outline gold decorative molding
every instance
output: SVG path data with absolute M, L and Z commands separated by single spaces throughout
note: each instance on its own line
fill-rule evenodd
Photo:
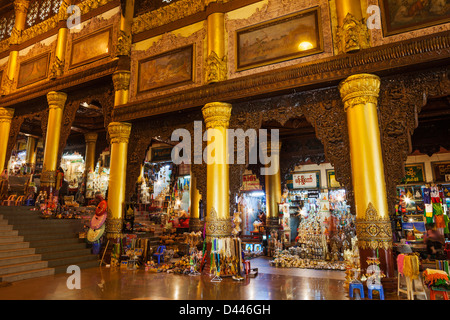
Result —
M 30 1 L 28 0 L 14 0 L 14 10 L 17 16 L 18 13 L 26 15 L 27 14 L 30 3 Z
M 106 237 L 109 239 L 118 239 L 122 237 L 123 221 L 121 218 L 113 218 L 111 214 L 111 212 L 108 208 L 108 216 L 106 222 Z
M 217 1 L 211 0 L 180 0 L 155 10 L 151 11 L 134 18 L 132 26 L 132 33 L 136 34 L 173 22 L 206 10 L 206 7 L 212 2 L 226 3 L 231 0 L 221 0 Z
M 208 239 L 212 237 L 216 238 L 225 237 L 231 237 L 232 226 L 231 219 L 219 219 L 216 210 L 212 206 L 210 214 L 206 217 L 205 221 L 205 225 L 206 237 Z
M 370 201 L 365 213 L 365 217 L 362 219 L 357 218 L 355 222 L 359 248 L 364 249 L 370 249 L 374 250 L 379 249 L 386 249 L 384 250 L 392 249 L 392 232 L 391 223 L 389 217 L 381 217 L 371 202 Z
M 227 58 L 226 56 L 219 58 L 216 52 L 212 51 L 207 59 L 206 66 L 206 82 L 207 84 L 215 82 L 223 81 L 227 79 Z
M 65 104 L 67 99 L 67 94 L 63 92 L 58 92 L 52 91 L 47 94 L 47 99 L 49 107 L 49 109 L 56 108 L 64 109 Z
M 92 143 L 97 141 L 98 137 L 98 133 L 94 132 L 84 133 L 85 141 L 87 143 Z
M 10 123 L 14 115 L 14 109 L 10 108 L 4 108 L 0 107 L 0 123 L 4 122 L 8 122 Z
M 131 75 L 131 71 L 120 70 L 113 73 L 112 78 L 114 86 L 114 90 L 116 91 L 123 90 L 129 90 Z
M 10 79 L 8 75 L 6 73 L 3 80 L 0 91 L 0 95 L 6 95 L 11 94 L 14 83 L 14 79 Z
M 120 30 L 117 42 L 116 52 L 116 56 L 129 56 L 131 55 L 132 41 L 132 36 L 131 34 L 127 34 L 124 30 Z
M 344 103 L 344 110 L 346 111 L 351 108 L 357 105 L 369 103 L 377 104 L 378 97 L 380 88 L 380 79 L 378 76 L 370 74 L 359 74 L 350 76 L 339 84 L 339 89 L 341 97 Z
M 232 105 L 228 103 L 218 102 L 207 103 L 202 109 L 202 113 L 204 118 L 206 129 L 213 128 L 222 127 L 229 128 L 229 122 L 231 115 Z
M 56 183 L 56 171 L 46 171 L 44 167 L 43 173 L 42 171 L 40 182 L 42 187 L 55 187 Z
M 64 71 L 64 61 L 62 61 L 58 58 L 60 57 L 55 56 L 55 60 L 53 62 L 52 66 L 50 70 L 49 77 L 51 79 L 55 79 L 58 77 L 62 76 L 62 75 Z
M 129 142 L 129 138 L 131 131 L 131 126 L 133 126 L 129 123 L 115 122 L 111 122 L 108 126 L 108 132 L 110 137 L 111 143 L 111 144 L 118 143 L 127 143 Z
M 21 41 L 22 35 L 22 31 L 17 29 L 16 27 L 13 27 L 9 40 L 9 44 L 12 45 L 16 45 L 20 43 Z
M 57 15 L 58 21 L 64 21 L 68 19 L 69 15 L 67 12 L 68 7 L 72 4 L 69 3 L 72 1 L 68 0 L 63 0 L 58 11 Z
M 349 53 L 358 51 L 362 49 L 370 48 L 370 34 L 364 19 L 360 20 L 356 19 L 351 13 L 348 13 L 344 19 L 343 25 L 336 28 L 336 45 L 339 53 Z

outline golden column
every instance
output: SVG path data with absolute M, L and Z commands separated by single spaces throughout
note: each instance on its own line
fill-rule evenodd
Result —
M 370 37 L 368 29 L 363 16 L 360 0 L 335 0 L 336 13 L 338 24 L 336 32 L 337 37 L 336 41 L 339 53 L 349 53 L 358 51 L 362 49 L 370 48 Z
M 369 74 L 357 74 L 349 77 L 340 83 L 339 89 L 346 113 L 349 136 L 353 186 L 356 212 L 356 230 L 362 271 L 367 269 L 367 257 L 379 257 L 381 263 L 380 267 L 386 274 L 386 279 L 391 281 L 394 276 L 394 269 L 392 251 L 392 232 L 388 209 L 383 161 L 377 110 L 377 101 L 380 85 L 380 80 L 377 76 Z
M 272 163 L 265 165 L 274 167 L 278 170 L 275 174 L 269 175 L 264 175 L 265 183 L 266 209 L 266 227 L 269 234 L 273 231 L 278 231 L 279 227 L 279 204 L 281 201 L 281 181 L 280 166 L 279 151 L 280 147 L 280 143 L 278 146 L 278 150 L 271 154 Z M 268 155 L 268 153 L 271 149 L 271 144 L 269 140 L 263 147 L 266 155 Z
M 86 150 L 85 161 L 85 168 L 86 174 L 89 173 L 90 169 L 95 170 L 95 155 L 96 143 L 98 136 L 99 135 L 95 132 L 85 133 Z
M 199 204 L 201 197 L 201 196 L 197 188 L 197 179 L 192 171 L 190 173 L 190 216 L 189 223 L 190 231 L 197 231 L 202 230 L 203 225 L 201 220 L 200 219 L 200 209 Z
M 49 110 L 48 121 L 45 144 L 43 164 L 43 168 L 41 176 L 41 185 L 47 192 L 49 194 L 54 191 L 56 180 L 56 174 L 60 137 L 61 126 L 64 107 L 67 99 L 67 94 L 63 92 L 58 92 L 52 91 L 47 94 L 47 99 L 49 106 Z
M 115 95 L 114 106 L 117 106 L 122 105 L 128 103 L 129 97 L 129 89 L 131 74 L 131 72 L 126 70 L 121 70 L 114 72 L 112 76 L 114 85 Z
M 225 80 L 227 79 L 227 63 L 225 43 L 225 34 L 224 13 L 212 13 L 207 18 L 207 46 L 206 77 L 206 83 L 212 83 Z
M 14 113 L 14 109 L 0 107 L 0 170 L 1 174 L 5 168 L 6 155 L 8 143 L 10 132 L 11 123 Z
M 30 1 L 28 0 L 14 0 L 15 22 L 11 35 L 9 39 L 9 44 L 12 46 L 19 45 L 22 32 L 25 28 L 26 18 Z M 9 55 L 8 64 L 6 72 L 6 77 L 5 82 L 2 86 L 2 94 L 5 95 L 11 93 L 14 80 L 17 71 L 19 51 L 15 48 L 12 48 Z
M 58 14 L 58 19 L 60 26 L 58 30 L 58 34 L 56 47 L 55 54 L 55 60 L 51 68 L 50 73 L 50 78 L 55 79 L 58 77 L 62 76 L 64 70 L 65 56 L 69 31 L 67 24 L 67 19 L 69 15 L 67 12 L 69 5 L 69 1 L 63 1 L 59 9 Z
M 26 166 L 32 170 L 35 168 L 36 156 L 36 150 L 37 140 L 35 137 L 29 136 L 27 137 L 26 152 Z
M 231 224 L 229 202 L 229 167 L 227 159 L 228 148 L 227 147 L 227 129 L 228 129 L 232 106 L 228 103 L 216 102 L 205 104 L 202 110 L 207 132 L 207 137 L 208 141 L 207 148 L 207 185 L 206 214 L 205 222 L 206 224 L 206 238 L 217 237 L 227 237 L 231 236 Z
M 111 149 L 110 172 L 108 190 L 108 208 L 107 231 L 107 237 L 118 240 L 122 235 L 122 224 L 125 199 L 126 174 L 128 143 L 132 125 L 128 123 L 111 122 L 108 127 L 108 131 L 111 141 Z

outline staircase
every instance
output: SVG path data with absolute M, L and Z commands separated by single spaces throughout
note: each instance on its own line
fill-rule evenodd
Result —
M 60 273 L 65 273 L 69 265 L 78 265 L 81 269 L 99 266 L 97 255 L 93 255 L 83 239 L 78 239 L 78 234 L 83 228 L 81 221 L 76 219 L 43 219 L 39 217 L 38 211 L 30 211 L 31 207 L 12 207 L 0 206 L 0 282 L 10 282 Z

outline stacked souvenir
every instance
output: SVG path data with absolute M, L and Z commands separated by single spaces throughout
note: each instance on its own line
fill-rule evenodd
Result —
M 242 263 L 241 240 L 238 238 L 213 238 L 211 241 L 212 247 L 211 245 L 210 268 L 210 273 L 215 275 L 215 279 L 220 281 L 220 277 L 224 276 L 228 276 L 239 275 L 242 269 Z
M 450 290 L 450 280 L 448 274 L 443 270 L 431 269 L 427 268 L 423 273 L 423 275 L 424 283 L 430 288 L 445 290 Z
M 322 233 L 322 227 L 320 221 L 314 218 L 316 216 L 314 215 L 309 219 L 305 219 L 300 222 L 298 229 L 298 234 L 297 241 L 303 250 L 302 257 L 310 259 L 324 259 L 328 250 L 327 248 L 326 235 Z
M 304 259 L 295 254 L 291 254 L 288 250 L 283 250 L 280 254 L 276 256 L 274 260 L 271 261 L 271 264 L 276 267 L 291 268 L 317 269 L 326 270 L 345 270 L 345 266 L 344 262 L 337 261 L 335 262 L 322 260 L 310 259 Z

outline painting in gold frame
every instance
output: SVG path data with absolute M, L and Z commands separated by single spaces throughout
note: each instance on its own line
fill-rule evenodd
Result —
M 181 48 L 143 59 L 138 62 L 138 71 L 137 94 L 163 88 L 167 89 L 185 84 L 189 84 L 194 82 L 194 45 L 190 45 Z
M 383 31 L 384 36 L 388 36 L 419 29 L 436 25 L 450 22 L 450 0 L 379 0 L 382 15 Z
M 80 38 L 73 41 L 72 46 L 69 68 L 73 68 L 93 62 L 109 56 L 110 55 L 112 38 L 112 28 L 110 27 L 100 31 Z
M 320 16 L 320 7 L 316 7 L 306 10 L 238 30 L 236 33 L 236 57 L 237 61 L 236 66 L 237 71 L 258 67 L 323 52 L 323 43 Z
M 333 188 L 341 188 L 341 184 L 337 181 L 335 175 L 335 170 L 333 169 L 329 169 L 331 170 L 326 170 L 327 178 L 327 184 L 328 188 L 332 189 Z
M 48 74 L 49 65 L 50 57 L 50 52 L 32 58 L 24 61 L 20 63 L 19 68 L 19 72 L 17 82 L 17 88 L 23 87 L 47 78 Z

